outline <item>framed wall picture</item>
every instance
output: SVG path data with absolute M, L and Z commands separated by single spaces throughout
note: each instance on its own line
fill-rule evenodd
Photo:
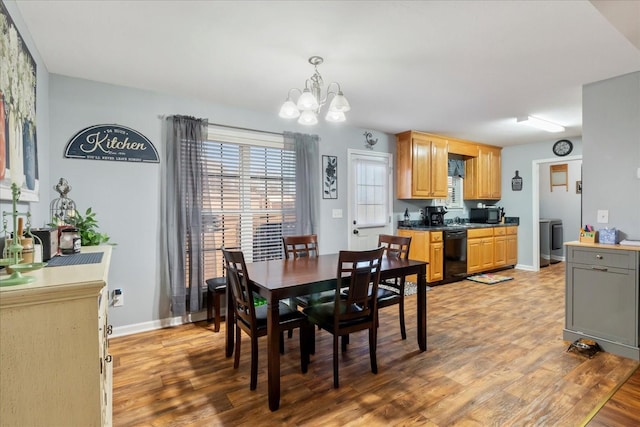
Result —
M 337 170 L 337 156 L 333 156 L 323 155 L 322 160 L 323 180 L 322 191 L 323 199 L 338 199 L 337 187 L 338 183 Z
M 11 186 L 14 182 L 21 191 L 20 201 L 39 201 L 39 184 L 36 131 L 36 63 L 9 14 L 3 2 L 0 2 L 0 60 L 2 71 L 0 75 L 0 141 L 0 199 L 9 201 L 12 197 Z

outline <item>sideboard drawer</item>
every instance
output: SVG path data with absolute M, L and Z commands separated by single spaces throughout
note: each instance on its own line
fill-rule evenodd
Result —
M 593 248 L 585 249 L 570 246 L 568 252 L 568 257 L 567 261 L 582 264 L 605 267 L 628 269 L 634 269 L 638 266 L 634 265 L 636 260 L 635 253 L 631 251 L 599 249 L 594 250 Z

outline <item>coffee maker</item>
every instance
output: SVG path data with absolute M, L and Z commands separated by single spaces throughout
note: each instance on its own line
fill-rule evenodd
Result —
M 447 212 L 446 207 L 442 206 L 427 206 L 425 210 L 426 214 L 425 219 L 425 225 L 430 226 L 440 226 L 444 225 L 444 216 Z

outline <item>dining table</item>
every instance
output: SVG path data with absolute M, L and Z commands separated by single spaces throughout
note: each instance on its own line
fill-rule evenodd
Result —
M 295 259 L 281 259 L 247 263 L 247 273 L 255 291 L 267 300 L 268 401 L 270 410 L 274 411 L 279 408 L 280 398 L 280 359 L 279 344 L 280 336 L 278 332 L 279 318 L 279 304 L 281 300 L 335 289 L 337 281 L 338 261 L 339 254 L 327 254 L 316 257 L 306 257 Z M 427 351 L 427 292 L 426 269 L 429 262 L 383 256 L 382 260 L 380 280 L 417 274 L 417 340 L 420 351 Z M 232 357 L 234 349 L 234 333 L 235 317 L 231 293 L 226 291 L 227 300 L 226 327 L 226 357 Z

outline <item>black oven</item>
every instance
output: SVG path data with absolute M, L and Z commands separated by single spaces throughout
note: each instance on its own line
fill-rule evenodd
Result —
M 497 224 L 500 222 L 501 212 L 499 207 L 486 207 L 484 208 L 471 208 L 469 215 L 469 222 L 474 223 Z

